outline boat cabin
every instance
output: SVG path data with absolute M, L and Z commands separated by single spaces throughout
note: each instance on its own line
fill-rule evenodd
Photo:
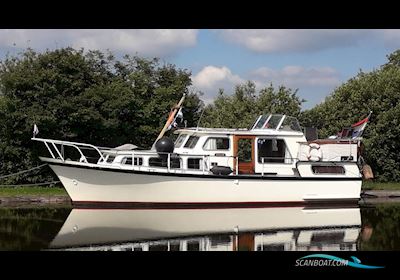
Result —
M 258 117 L 251 129 L 229 129 L 207 128 L 194 128 L 180 129 L 174 132 L 179 135 L 175 142 L 175 147 L 174 152 L 180 155 L 183 159 L 183 169 L 200 169 L 204 164 L 206 169 L 210 169 L 215 166 L 226 166 L 231 168 L 234 173 L 243 174 L 261 174 L 261 173 L 274 175 L 282 173 L 294 175 L 293 167 L 293 159 L 297 156 L 298 142 L 302 142 L 306 141 L 299 124 L 296 118 L 290 117 L 283 115 L 271 114 Z M 207 161 L 202 157 L 206 156 Z
M 329 140 L 325 144 L 323 140 L 307 141 L 300 125 L 296 118 L 280 114 L 259 115 L 250 129 L 200 128 L 185 128 L 176 130 L 177 137 L 174 143 L 173 153 L 166 154 L 158 153 L 154 150 L 142 151 L 132 150 L 133 156 L 120 151 L 108 150 L 101 150 L 106 159 L 98 161 L 99 164 L 118 166 L 123 169 L 132 167 L 140 170 L 162 172 L 203 174 L 207 175 L 248 175 L 297 177 L 306 176 L 345 176 L 349 173 L 358 174 L 358 166 L 354 164 L 357 160 L 357 142 L 353 141 Z

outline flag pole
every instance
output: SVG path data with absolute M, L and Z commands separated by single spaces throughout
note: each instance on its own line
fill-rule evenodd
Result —
M 183 102 L 186 96 L 186 93 L 184 93 L 182 97 L 178 103 L 172 108 L 168 118 L 163 128 L 157 138 L 154 142 L 152 148 L 153 150 L 155 146 L 155 144 L 156 142 L 163 137 L 165 133 L 170 125 L 174 120 L 177 113 L 182 105 Z

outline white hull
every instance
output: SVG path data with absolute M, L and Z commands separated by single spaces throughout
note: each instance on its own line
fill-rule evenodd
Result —
M 271 177 L 229 176 L 218 177 L 218 176 L 179 174 L 165 174 L 146 172 L 136 172 L 111 169 L 99 169 L 77 166 L 57 165 L 49 163 L 51 167 L 61 181 L 74 203 L 105 203 L 190 204 L 205 204 L 254 203 L 301 203 L 321 201 L 330 201 L 341 202 L 351 200 L 355 201 L 360 198 L 361 186 L 362 182 L 360 178 L 314 178 L 276 177 Z
M 73 209 L 60 231 L 51 243 L 50 248 L 58 248 L 73 247 L 97 244 L 109 244 L 199 236 L 222 234 L 238 235 L 253 232 L 257 243 L 282 243 L 282 238 L 285 237 L 285 242 L 291 243 L 296 242 L 297 246 L 308 243 L 313 235 L 322 232 L 343 232 L 342 243 L 353 242 L 357 239 L 361 223 L 360 208 L 309 209 L 301 207 L 271 207 L 273 208 L 199 209 L 173 209 L 168 210 L 142 209 Z M 335 242 L 327 240 L 328 245 Z M 296 235 L 295 232 L 301 233 Z

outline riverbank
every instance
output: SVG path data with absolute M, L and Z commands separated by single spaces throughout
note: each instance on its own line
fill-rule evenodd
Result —
M 400 183 L 398 182 L 391 182 L 385 183 L 373 182 L 369 181 L 371 182 L 363 182 L 362 189 L 361 197 L 365 199 L 371 199 L 379 201 L 384 200 L 399 200 L 400 198 Z
M 400 182 L 390 182 L 384 183 L 369 181 L 364 181 L 362 186 L 362 190 L 368 191 L 371 190 L 377 190 L 396 191 L 400 191 Z
M 0 187 L 0 205 L 21 204 L 27 204 L 25 203 L 33 204 L 49 204 L 70 203 L 71 201 L 67 193 L 64 189 L 65 188 L 57 187 Z
M 64 188 L 60 187 L 30 187 L 32 186 L 26 187 L 0 187 L 0 197 L 7 197 L 28 196 L 68 196 L 68 195 Z

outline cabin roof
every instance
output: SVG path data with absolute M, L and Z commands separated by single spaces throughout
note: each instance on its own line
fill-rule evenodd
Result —
M 270 114 L 266 115 L 260 115 L 253 124 L 251 129 L 241 128 L 234 129 L 220 128 L 191 128 L 179 129 L 174 133 L 201 134 L 214 134 L 237 135 L 261 135 L 300 136 L 304 135 L 301 128 L 300 124 L 296 118 L 280 114 Z
M 282 135 L 291 136 L 303 136 L 303 132 L 291 131 L 280 130 L 270 129 L 254 129 L 250 130 L 246 129 L 237 129 L 215 128 L 185 128 L 183 129 L 179 129 L 174 132 L 175 134 L 184 133 L 192 135 L 193 134 L 202 134 L 209 135 L 213 134 L 226 135 L 276 135 L 284 136 Z

